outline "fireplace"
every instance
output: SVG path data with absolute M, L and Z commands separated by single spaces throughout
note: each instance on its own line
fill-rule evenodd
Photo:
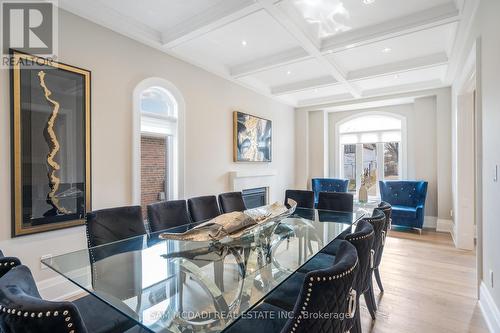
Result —
M 268 193 L 267 187 L 261 187 L 257 188 L 247 189 L 242 190 L 242 194 L 245 205 L 247 209 L 258 207 L 262 206 L 267 204 L 268 200 L 267 199 L 267 191 Z

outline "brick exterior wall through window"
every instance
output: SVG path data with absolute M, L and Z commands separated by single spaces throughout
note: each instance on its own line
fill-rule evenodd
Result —
M 144 218 L 147 218 L 147 205 L 159 201 L 160 192 L 165 192 L 166 170 L 166 139 L 162 138 L 146 136 L 141 136 L 141 205 Z

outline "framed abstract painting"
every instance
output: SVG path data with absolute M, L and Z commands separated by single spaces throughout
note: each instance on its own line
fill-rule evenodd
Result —
M 14 61 L 11 71 L 11 100 L 12 112 L 11 116 L 12 168 L 12 237 L 69 227 L 84 224 L 86 213 L 91 210 L 90 99 L 90 71 L 60 63 L 43 61 L 46 59 L 11 50 Z
M 236 111 L 233 112 L 234 160 L 236 162 L 272 162 L 272 121 L 263 118 Z

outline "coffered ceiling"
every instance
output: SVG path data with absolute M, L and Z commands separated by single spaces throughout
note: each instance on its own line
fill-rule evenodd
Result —
M 303 106 L 446 86 L 450 85 L 457 70 L 457 58 L 472 9 L 469 3 L 476 0 L 212 0 L 88 0 L 84 1 L 58 0 L 62 8 L 238 83 L 294 106 Z

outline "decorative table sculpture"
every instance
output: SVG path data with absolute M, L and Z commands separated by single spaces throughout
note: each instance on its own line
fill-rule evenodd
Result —
M 169 239 L 189 241 L 218 241 L 226 237 L 236 239 L 246 232 L 260 225 L 271 222 L 278 222 L 282 219 L 291 215 L 295 210 L 297 204 L 294 200 L 289 200 L 290 208 L 278 202 L 265 206 L 247 210 L 243 212 L 234 212 L 223 214 L 215 218 L 203 223 L 188 231 L 183 233 L 163 233 L 158 236 L 162 239 Z

